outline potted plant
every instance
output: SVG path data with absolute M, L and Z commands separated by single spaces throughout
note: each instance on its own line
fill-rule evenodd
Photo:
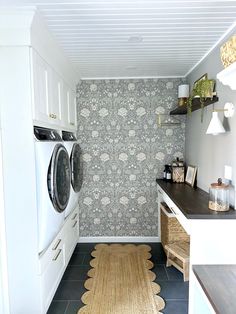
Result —
M 199 98 L 200 102 L 201 110 L 201 122 L 203 119 L 203 115 L 204 103 L 207 97 L 208 98 L 213 98 L 213 94 L 215 82 L 215 80 L 211 79 L 202 79 L 195 82 L 193 88 L 191 95 L 189 96 L 187 105 L 188 113 L 191 113 L 192 109 L 192 104 L 193 98 Z

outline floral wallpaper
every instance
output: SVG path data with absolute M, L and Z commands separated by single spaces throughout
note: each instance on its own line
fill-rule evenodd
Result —
M 84 237 L 109 236 L 158 236 L 158 222 L 156 178 L 161 177 L 165 163 L 169 163 L 176 157 L 183 157 L 184 147 L 184 116 L 180 126 L 158 127 L 157 120 L 157 113 L 167 113 L 177 105 L 177 86 L 182 83 L 181 79 L 153 79 L 143 80 L 106 80 L 82 81 L 77 85 L 78 107 L 78 140 L 83 151 L 84 169 L 84 180 L 80 195 L 79 204 L 80 208 L 80 236 Z

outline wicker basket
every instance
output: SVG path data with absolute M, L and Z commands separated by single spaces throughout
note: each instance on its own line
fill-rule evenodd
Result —
M 234 35 L 220 48 L 221 60 L 225 68 L 227 67 L 236 61 L 236 35 Z
M 166 203 L 162 202 L 161 205 L 161 242 L 163 247 L 166 252 L 165 245 L 168 244 L 181 241 L 188 242 L 190 242 L 190 238 L 182 226 L 178 221 L 174 214 L 173 214 L 169 208 Z

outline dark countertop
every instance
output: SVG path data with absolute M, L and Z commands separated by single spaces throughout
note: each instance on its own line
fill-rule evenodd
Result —
M 169 183 L 161 179 L 157 179 L 156 181 L 158 185 L 162 188 L 169 197 L 176 205 L 188 219 L 236 219 L 236 210 L 232 209 L 232 207 L 229 211 L 223 212 L 217 212 L 209 209 L 208 206 L 209 198 L 209 194 L 199 188 L 194 188 L 184 183 Z
M 235 299 L 236 291 L 236 265 L 193 265 L 193 271 L 198 280 L 210 303 L 217 314 L 236 314 L 236 297 Z

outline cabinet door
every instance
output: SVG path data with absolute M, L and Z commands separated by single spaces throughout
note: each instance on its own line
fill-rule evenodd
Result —
M 76 124 L 77 119 L 76 118 L 77 113 L 76 110 L 76 96 L 74 92 L 70 90 L 69 93 L 68 98 L 69 96 L 68 106 L 69 104 L 68 113 L 69 123 L 71 127 L 71 128 L 76 129 L 77 125 Z
M 63 81 L 61 81 L 61 87 L 62 85 L 61 92 L 61 107 L 62 123 L 62 127 L 66 129 L 70 129 L 69 118 L 69 98 L 68 94 L 69 92 L 69 88 L 67 84 Z
M 48 103 L 49 117 L 51 123 L 59 125 L 61 124 L 61 81 L 59 76 L 54 70 L 50 68 L 48 74 L 48 97 L 49 105 Z
M 32 63 L 33 85 L 33 119 L 39 121 L 43 121 L 47 122 L 49 121 L 48 116 L 49 118 L 48 97 L 48 71 L 49 69 L 47 63 L 34 51 L 32 51 Z

